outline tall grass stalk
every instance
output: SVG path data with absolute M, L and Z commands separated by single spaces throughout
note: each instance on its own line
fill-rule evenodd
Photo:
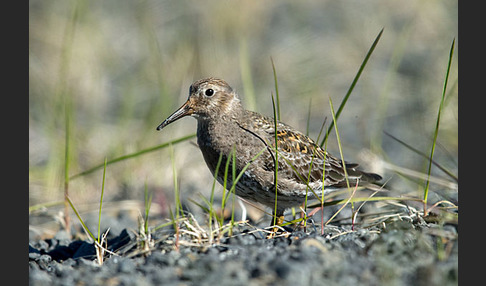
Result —
M 103 234 L 101 234 L 101 219 L 102 205 L 104 194 L 105 178 L 106 170 L 106 163 L 105 166 L 103 172 L 102 187 L 100 199 L 100 203 L 98 221 L 98 232 L 96 238 L 87 226 L 72 202 L 68 195 L 66 196 L 66 200 L 76 215 L 84 230 L 93 241 L 96 252 L 97 261 L 99 265 L 103 265 L 104 257 L 105 253 L 109 253 L 115 255 L 116 254 L 108 250 L 107 247 L 106 237 L 108 233 L 109 229 Z M 105 158 L 105 164 L 106 160 Z
M 275 142 L 274 170 L 275 168 L 274 175 L 275 197 L 274 215 L 277 213 L 278 185 L 278 135 L 277 131 L 278 121 L 280 121 L 280 105 L 278 85 L 277 75 L 275 65 L 272 57 L 270 57 L 274 77 L 275 91 L 275 99 L 273 93 L 271 93 L 273 113 L 274 117 L 274 138 Z M 276 214 L 273 218 L 273 225 L 277 225 L 277 219 Z
M 342 163 L 343 168 L 345 177 L 346 184 L 349 191 L 351 192 L 351 189 L 349 183 L 348 175 L 344 158 L 342 150 L 342 147 L 338 129 L 337 124 L 336 114 L 335 114 L 333 105 L 331 97 L 329 97 L 329 102 L 331 110 L 332 118 L 333 116 L 334 127 L 336 134 L 337 141 Z M 354 205 L 355 204 L 351 203 L 352 210 L 354 213 Z
M 276 105 L 276 117 L 275 114 L 275 106 L 274 109 L 274 119 L 280 121 L 280 109 L 279 94 L 277 76 L 276 70 L 273 59 L 274 58 L 270 57 L 274 78 L 275 87 Z M 272 97 L 273 99 L 273 94 Z
M 322 187 L 321 192 L 322 196 L 319 198 L 316 194 L 316 196 L 320 201 L 321 207 L 320 205 L 321 215 L 321 233 L 323 236 L 323 230 L 324 208 L 324 197 L 325 185 L 324 187 L 325 179 L 325 173 L 326 169 L 325 164 L 327 152 L 327 140 L 324 145 L 324 155 L 323 162 L 324 160 L 322 175 Z M 312 169 L 312 167 L 314 159 L 317 149 L 315 149 L 313 153 L 313 156 L 311 162 L 311 167 L 310 167 L 308 176 L 307 181 L 306 191 L 305 208 L 307 208 L 308 207 L 307 202 L 308 190 L 309 186 L 308 186 Z M 325 117 L 318 134 L 317 138 L 315 142 L 318 142 L 321 136 L 325 126 L 327 119 L 327 117 Z M 309 106 L 308 117 L 309 119 L 310 117 L 310 108 Z M 314 194 L 316 193 L 312 190 Z
M 71 208 L 77 217 L 83 228 L 83 229 L 93 241 L 97 242 L 97 239 L 89 229 L 86 225 L 84 221 L 81 217 L 79 213 L 72 202 L 69 196 L 66 198 Z
M 70 157 L 70 138 L 71 136 L 70 132 L 71 128 L 71 112 L 72 108 L 70 103 L 68 103 L 68 99 L 66 96 L 65 103 L 65 149 L 64 172 L 64 224 L 67 232 L 70 236 L 70 225 L 69 206 L 67 200 L 69 196 L 69 183 L 70 179 L 69 175 Z
M 232 199 L 232 205 L 231 220 L 230 235 L 232 235 L 232 231 L 234 224 L 235 205 L 235 201 L 236 195 L 235 193 L 236 189 L 234 188 L 232 188 L 232 193 L 231 191 Z M 236 148 L 234 148 L 233 151 L 232 157 L 233 161 L 232 168 L 232 177 L 233 181 L 235 180 L 237 176 L 236 173 Z
M 335 123 L 339 117 L 347 101 L 358 81 L 367 63 L 379 41 L 381 37 L 384 30 L 384 28 L 383 27 L 375 39 L 373 43 L 363 61 L 356 75 L 340 105 L 337 112 L 335 117 L 331 123 L 323 139 L 320 144 L 320 147 L 322 147 L 327 139 L 329 135 L 332 130 Z
M 278 138 L 277 125 L 278 127 L 277 120 L 277 110 L 275 100 L 272 92 L 272 104 L 274 116 L 274 134 L 275 146 L 275 150 L 274 175 L 275 197 L 274 214 L 278 213 L 277 212 L 278 187 Z M 277 216 L 273 216 L 273 224 L 276 225 L 277 221 Z M 275 79 L 275 83 L 277 86 L 275 68 L 274 71 Z M 277 97 L 277 107 L 278 105 L 278 95 Z M 273 65 L 273 59 L 272 61 L 272 67 Z M 277 87 L 276 90 L 278 90 Z
M 105 162 L 103 171 L 102 184 L 102 188 L 101 192 L 99 212 L 98 219 L 98 231 L 97 244 L 95 244 L 96 255 L 99 266 L 103 264 L 105 251 L 107 244 L 106 239 L 109 229 L 102 236 L 101 233 L 101 219 L 102 205 L 104 194 L 105 181 L 106 167 L 106 156 L 105 158 Z M 105 247 L 103 247 L 103 244 L 105 244 Z
M 144 154 L 168 147 L 168 146 L 183 142 L 196 137 L 196 134 L 194 133 L 165 143 L 151 147 L 143 149 L 139 151 L 129 154 L 118 157 L 107 161 L 107 165 L 108 165 L 122 161 L 140 156 Z M 103 167 L 105 163 L 101 163 L 89 169 L 77 174 L 71 176 L 69 179 L 72 180 L 79 177 L 84 176 L 93 172 Z
M 180 216 L 184 217 L 183 209 L 180 196 L 180 192 L 178 184 L 178 178 L 176 166 L 175 161 L 175 157 L 173 148 L 171 144 L 170 143 L 169 148 L 170 155 L 171 161 L 173 174 L 174 194 L 175 198 L 176 216 L 177 220 Z
M 229 191 L 229 193 L 234 192 L 236 188 L 236 186 L 238 182 L 244 174 L 248 168 L 257 158 L 263 154 L 263 152 L 267 150 L 267 148 L 266 146 L 258 152 L 255 156 L 250 159 L 250 160 L 242 169 L 238 174 L 233 182 L 231 187 Z
M 306 130 L 305 135 L 308 136 L 309 136 L 310 127 L 311 113 L 312 102 L 312 98 L 310 98 L 309 101 L 308 109 L 307 113 L 306 126 Z
M 171 219 L 170 223 L 171 222 L 175 232 L 175 240 L 174 247 L 175 245 L 175 250 L 178 251 L 179 247 L 179 237 L 180 231 L 178 223 L 178 219 L 175 218 L 171 207 L 169 207 L 169 212 Z M 160 228 L 164 226 L 162 226 L 157 227 Z
M 304 221 L 303 219 L 304 231 L 306 228 L 307 224 L 307 219 L 308 217 L 307 212 L 308 196 L 310 187 L 309 184 L 313 166 L 314 160 L 316 155 L 317 149 L 314 149 L 312 155 L 310 164 L 309 169 L 306 180 L 306 184 L 305 197 L 303 209 L 303 215 Z
M 227 183 L 229 172 L 229 168 L 231 161 L 233 157 L 232 155 L 235 150 L 234 146 L 232 150 L 232 151 L 228 157 L 227 157 L 225 166 L 223 182 L 223 194 L 222 198 L 221 207 L 222 214 L 224 214 L 224 212 L 226 204 L 227 197 L 228 197 L 231 191 L 226 187 L 228 187 Z M 222 215 L 219 220 L 220 224 L 220 228 L 224 223 L 224 215 Z M 234 177 L 233 179 L 233 185 L 234 183 Z
M 213 182 L 211 190 L 209 205 L 208 204 L 209 210 L 209 223 L 208 221 L 209 229 L 210 233 L 212 233 L 212 225 L 213 215 L 217 223 L 218 222 L 219 222 L 217 217 L 214 211 L 214 193 L 219 172 L 219 168 L 220 168 L 223 156 L 223 153 L 220 153 L 220 155 L 218 159 L 218 162 L 215 169 Z M 210 243 L 212 243 L 212 236 L 210 236 Z M 219 225 L 220 227 L 223 225 Z
M 446 74 L 443 86 L 442 95 L 439 107 L 434 134 L 429 161 L 427 175 L 427 179 L 425 185 L 424 191 L 423 206 L 424 215 L 427 215 L 427 202 L 429 189 L 431 170 L 432 164 L 439 128 L 441 115 L 444 103 L 447 87 L 450 70 L 451 65 L 453 56 L 455 43 L 455 39 L 453 39 L 450 50 L 448 63 L 447 67 Z
M 65 28 L 62 41 L 62 47 L 60 64 L 59 69 L 59 81 L 56 92 L 57 92 L 57 98 L 62 99 L 64 104 L 65 118 L 64 116 L 65 124 L 65 149 L 64 172 L 64 222 L 67 233 L 70 235 L 70 225 L 69 206 L 67 199 L 69 196 L 69 179 L 70 155 L 72 115 L 72 111 L 73 113 L 71 94 L 68 94 L 67 79 L 71 57 L 73 40 L 79 15 L 79 7 L 80 3 L 77 1 L 73 9 L 71 17 Z
M 322 173 L 322 195 L 320 199 L 321 207 L 320 205 L 321 211 L 321 235 L 324 235 L 324 204 L 325 198 L 324 200 L 325 192 L 325 183 L 326 165 L 325 163 L 327 159 L 327 139 L 324 144 L 324 157 L 323 159 L 324 161 Z M 324 120 L 322 125 L 316 142 L 320 140 L 319 139 L 325 126 L 326 120 L 327 122 L 327 116 Z
M 315 148 L 312 155 L 311 160 L 310 166 L 306 180 L 306 192 L 304 204 L 304 212 L 303 210 L 304 218 L 304 227 L 306 227 L 307 219 L 308 196 L 309 188 L 315 195 L 315 191 L 310 188 L 309 183 L 313 166 L 313 165 L 317 150 L 317 148 Z M 324 196 L 324 189 L 325 167 L 325 163 L 323 166 L 323 178 L 322 193 L 322 197 L 320 198 L 316 197 L 320 200 L 321 204 L 321 210 L 323 210 Z M 320 140 L 319 139 L 322 134 L 323 129 L 325 125 L 327 118 L 326 118 L 321 126 L 316 142 Z M 310 106 L 309 104 L 308 115 L 307 125 L 309 125 L 310 117 Z M 324 154 L 324 163 L 326 158 Z M 327 141 L 325 145 L 327 148 Z M 322 217 L 321 224 L 323 219 Z
M 149 218 L 149 214 L 151 206 L 152 200 L 152 193 L 149 194 L 147 184 L 145 181 L 144 186 L 144 216 L 139 215 L 139 237 L 138 241 L 143 253 L 150 253 L 151 246 L 152 248 L 154 244 L 152 239 L 148 224 Z
M 105 157 L 103 173 L 102 181 L 102 185 L 100 201 L 99 207 L 98 226 L 98 243 L 100 243 L 100 239 L 101 229 L 100 231 L 101 223 L 101 219 L 102 205 L 104 194 L 106 168 L 106 161 L 107 161 L 106 157 Z
M 208 207 L 205 206 L 191 199 L 188 200 L 195 204 L 204 211 L 209 213 L 209 220 L 210 233 L 213 233 L 212 226 L 212 222 L 213 216 L 221 229 L 224 225 L 224 211 L 229 196 L 232 195 L 232 210 L 230 226 L 230 234 L 232 230 L 231 228 L 235 225 L 234 216 L 236 193 L 236 186 L 239 181 L 248 168 L 267 148 L 266 146 L 250 160 L 242 169 L 239 173 L 237 173 L 236 164 L 236 153 L 234 148 L 226 162 L 225 171 L 224 169 L 223 196 L 221 207 L 222 215 L 218 217 L 214 211 L 214 191 L 216 184 L 217 178 L 223 159 L 223 155 L 220 154 L 215 171 L 212 188 L 210 199 L 208 202 L 201 194 L 201 198 Z M 227 190 L 227 180 L 230 171 L 232 175 L 232 186 Z M 231 162 L 235 162 L 231 164 L 232 166 L 230 170 L 229 166 Z
M 145 210 L 144 216 L 145 214 L 144 221 L 144 232 L 145 234 L 149 234 L 148 222 L 149 218 L 149 214 L 151 206 L 153 193 L 149 193 L 151 194 L 149 195 L 147 184 L 145 181 L 144 188 L 144 212 Z

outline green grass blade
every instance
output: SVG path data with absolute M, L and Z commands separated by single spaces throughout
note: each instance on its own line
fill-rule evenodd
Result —
M 59 80 L 56 89 L 56 96 L 60 99 L 64 101 L 65 117 L 65 150 L 64 173 L 64 203 L 65 215 L 64 219 L 67 233 L 70 233 L 70 220 L 69 216 L 67 198 L 69 195 L 69 170 L 71 153 L 70 152 L 71 142 L 70 142 L 72 122 L 72 114 L 73 110 L 72 105 L 72 94 L 68 94 L 68 80 L 73 48 L 73 43 L 79 16 L 83 8 L 83 4 L 78 1 L 73 8 L 71 17 L 64 30 L 62 41 L 62 47 L 59 65 Z
M 310 98 L 309 103 L 307 114 L 306 127 L 306 131 L 305 135 L 308 136 L 309 136 L 310 126 L 311 114 L 312 98 Z
M 65 209 L 64 219 L 66 230 L 70 234 L 70 219 L 69 215 L 67 199 L 69 196 L 69 183 L 70 179 L 69 175 L 70 157 L 70 143 L 72 118 L 71 114 L 72 110 L 72 103 L 69 96 L 65 96 L 65 149 L 64 172 L 64 211 Z
M 382 29 L 377 36 L 374 41 L 363 61 L 353 81 L 341 103 L 336 113 L 335 119 L 332 121 L 323 139 L 320 144 L 320 147 L 322 147 L 327 139 L 334 126 L 335 122 L 339 117 L 347 101 L 358 81 L 367 63 L 379 41 L 381 37 L 384 30 L 384 28 L 382 28 Z
M 189 135 L 158 145 L 141 150 L 133 153 L 118 157 L 107 161 L 107 165 L 109 165 L 121 161 L 133 158 L 144 154 L 168 147 L 170 145 L 176 144 L 196 137 L 196 133 Z M 71 180 L 91 173 L 103 167 L 104 163 L 95 166 L 87 170 L 77 174 L 71 176 L 70 178 Z
M 210 213 L 212 208 L 211 205 L 210 201 L 209 201 L 201 194 L 199 194 L 199 196 L 208 207 L 204 206 L 203 204 L 199 203 L 196 201 L 190 198 L 188 198 L 188 202 L 189 201 L 199 207 L 203 212 Z
M 319 198 L 321 203 L 321 220 L 320 224 L 321 230 L 321 235 L 324 235 L 324 205 L 325 197 L 324 199 L 325 193 L 325 189 L 326 169 L 326 164 L 323 164 L 322 177 L 322 191 L 321 189 L 322 196 Z M 324 157 L 323 159 L 325 163 L 327 159 L 327 139 L 324 144 Z M 327 116 L 322 125 L 316 142 L 318 142 L 324 128 L 325 124 L 327 120 Z
M 161 224 L 153 228 L 153 231 L 156 231 L 160 229 L 171 225 L 176 229 L 175 221 L 171 221 L 173 220 L 170 221 L 166 223 Z M 169 209 L 169 210 L 172 215 L 172 212 L 170 208 Z
M 272 104 L 274 116 L 274 130 L 275 150 L 275 157 L 274 176 L 275 196 L 274 214 L 278 213 L 277 212 L 277 208 L 278 188 L 278 140 L 277 119 L 277 108 L 276 110 L 275 100 L 272 92 Z M 277 218 L 275 215 L 273 218 L 273 225 L 277 224 L 276 223 Z M 274 72 L 275 78 L 276 81 L 276 75 Z M 273 59 L 272 61 L 272 67 L 273 65 Z
M 327 121 L 327 117 L 325 117 L 320 129 L 319 134 L 318 132 L 318 136 L 315 142 L 318 142 L 321 136 L 324 129 L 325 125 Z M 325 146 L 327 146 L 326 144 Z M 322 149 L 322 146 L 321 147 Z
M 217 164 L 215 169 L 213 182 L 211 191 L 210 200 L 211 205 L 213 204 L 214 200 L 214 192 L 216 185 L 217 179 L 219 172 L 219 168 L 220 168 L 223 156 L 223 153 L 220 153 Z
M 167 208 L 169 209 L 169 213 L 171 220 L 167 225 L 172 224 L 173 228 L 176 232 L 177 234 L 178 230 L 178 225 L 177 227 L 178 218 L 177 220 L 174 216 L 174 214 L 171 207 Z M 160 226 L 154 229 L 155 230 L 159 228 L 161 228 L 164 226 Z
M 92 239 L 94 241 L 96 241 L 96 239 L 95 237 L 88 228 L 81 217 L 79 213 L 72 202 L 69 197 L 66 197 L 66 199 L 70 205 L 72 209 L 78 218 L 83 228 Z
M 232 166 L 231 164 L 232 170 L 232 181 L 234 181 L 237 175 L 236 174 L 236 163 L 237 165 L 236 158 L 236 148 L 233 144 L 232 157 Z
M 72 115 L 71 117 L 72 109 L 72 103 L 69 97 L 67 97 L 66 96 L 64 105 L 65 107 L 65 119 L 64 117 L 65 123 L 65 150 L 64 175 L 64 179 L 65 185 L 69 183 L 69 176 L 70 154 L 70 135 L 71 131 Z
M 313 163 L 316 155 L 317 149 L 318 148 L 315 148 L 312 155 L 309 169 L 306 181 L 305 201 L 304 202 L 304 215 L 305 213 L 304 222 L 304 226 L 306 226 L 307 218 L 307 212 L 308 198 L 308 193 L 310 188 L 315 195 L 315 191 L 311 188 L 309 186 L 310 179 L 313 168 Z M 323 164 L 323 175 L 325 171 L 325 164 Z M 317 194 L 316 197 L 318 197 Z
M 144 207 L 145 212 L 144 225 L 144 230 L 145 234 L 148 234 L 148 222 L 149 214 L 151 206 L 153 193 L 147 194 L 149 193 L 148 190 L 147 184 L 145 181 L 144 188 Z
M 180 196 L 180 192 L 178 184 L 178 179 L 177 170 L 175 162 L 175 157 L 173 148 L 171 144 L 169 146 L 171 162 L 172 166 L 173 176 L 174 192 L 175 196 L 176 214 L 176 218 L 180 218 L 178 217 L 180 216 L 184 217 L 183 209 Z
M 223 185 L 223 194 L 221 206 L 223 212 L 226 204 L 227 195 L 228 196 L 230 192 L 231 191 L 227 191 L 227 183 L 229 171 L 229 166 L 231 162 L 232 158 L 231 152 L 229 157 L 228 157 L 226 161 L 224 174 Z M 221 219 L 221 226 L 223 222 Z M 233 153 L 234 149 L 232 149 L 232 151 Z
M 273 71 L 275 85 L 276 97 L 276 116 L 273 117 L 280 121 L 280 110 L 279 97 L 278 84 L 276 71 L 274 63 L 273 58 L 271 58 L 270 57 Z M 273 94 L 272 97 L 273 99 Z M 274 113 L 275 115 L 275 112 Z
M 345 162 L 342 150 L 342 147 L 340 138 L 338 130 L 337 123 L 334 123 L 334 127 L 336 134 L 337 141 L 342 163 L 343 168 L 345 177 L 346 185 L 350 193 L 355 193 L 351 190 L 350 186 Z M 332 100 L 329 96 L 329 100 L 331 111 L 332 116 L 333 118 L 333 122 L 338 122 L 337 121 L 335 115 L 333 106 L 332 101 Z M 351 204 L 352 211 L 354 214 L 354 204 L 352 201 Z
M 231 222 L 231 226 L 234 226 L 234 222 L 235 204 L 235 196 L 236 198 L 235 192 L 235 188 L 232 188 L 233 192 L 231 193 L 232 197 L 232 203 Z M 233 154 L 232 159 L 233 157 L 232 172 L 232 176 L 233 182 L 236 178 L 236 149 L 234 145 L 233 147 Z M 231 234 L 232 232 L 232 228 L 233 227 L 231 227 L 230 232 Z
M 450 70 L 451 65 L 453 56 L 455 43 L 455 38 L 452 42 L 450 50 L 448 64 L 445 78 L 442 93 L 442 95 L 439 107 L 436 123 L 431 151 L 430 156 L 427 174 L 427 178 L 424 190 L 424 200 L 423 198 L 424 206 L 424 214 L 427 214 L 426 210 L 426 206 L 428 197 L 431 170 L 433 157 L 434 155 L 437 138 L 439 129 L 441 114 L 443 108 L 447 87 Z
M 250 160 L 242 169 L 233 181 L 231 187 L 227 192 L 223 191 L 222 207 L 222 213 L 224 213 L 224 209 L 226 204 L 227 197 L 231 194 L 235 195 L 236 186 L 238 182 L 246 171 L 249 166 L 260 156 L 262 155 L 265 150 L 267 150 L 267 149 L 266 145 L 265 148 L 264 148 L 252 158 Z M 228 169 L 228 162 L 233 156 L 232 154 L 231 158 L 228 158 L 226 166 L 224 182 L 223 187 L 224 185 L 224 190 L 226 190 L 226 186 Z M 222 226 L 224 222 L 224 218 L 222 216 L 219 221 L 221 226 Z M 223 194 L 227 194 L 226 196 Z
M 336 133 L 336 136 L 338 144 L 339 151 L 342 162 L 343 170 L 345 174 L 346 184 L 347 184 L 347 188 L 350 189 L 350 188 L 347 171 L 343 155 L 341 142 L 338 130 L 337 124 L 334 124 L 334 128 Z M 329 102 L 331 110 L 331 113 L 333 118 L 333 122 L 336 122 L 336 115 L 334 111 L 332 100 L 329 96 Z
M 223 153 L 220 153 L 219 159 L 215 169 L 213 183 L 212 185 L 210 198 L 209 205 L 209 211 L 208 209 L 209 217 L 209 228 L 211 232 L 212 230 L 212 219 L 214 212 L 214 193 L 216 185 L 217 179 L 219 173 L 219 169 L 221 165 L 223 156 Z M 216 221 L 218 221 L 218 218 L 216 218 Z
M 104 194 L 105 181 L 106 165 L 107 160 L 105 156 L 103 173 L 102 182 L 102 186 L 100 202 L 99 210 L 98 223 L 98 235 L 97 239 L 98 243 L 100 243 L 100 239 L 101 229 L 100 231 L 101 223 L 101 219 L 102 205 Z
M 429 156 L 419 150 L 416 149 L 410 145 L 401 140 L 396 137 L 385 131 L 383 131 L 385 135 L 386 135 L 393 139 L 407 148 L 420 155 L 428 160 L 430 160 Z M 455 175 L 450 171 L 445 168 L 438 163 L 433 160 L 432 159 L 432 163 L 446 174 L 457 182 L 458 182 L 458 177 Z

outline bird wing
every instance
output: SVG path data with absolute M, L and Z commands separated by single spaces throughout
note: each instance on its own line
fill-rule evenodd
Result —
M 273 118 L 265 117 L 252 112 L 252 129 L 265 143 L 268 147 L 269 152 L 262 154 L 265 163 L 264 168 L 269 171 L 275 172 L 275 162 L 278 158 L 278 172 L 279 178 L 287 178 L 305 184 L 323 181 L 324 174 L 324 185 L 339 188 L 347 187 L 346 176 L 342 160 L 334 157 L 317 145 L 312 139 L 284 123 L 277 122 L 277 130 L 275 139 L 275 125 Z M 362 178 L 366 181 L 374 181 L 379 178 L 373 178 L 371 174 L 365 173 L 356 169 L 359 165 L 354 163 L 344 162 L 349 184 L 355 184 L 357 180 Z M 275 144 L 276 142 L 278 154 L 275 154 Z

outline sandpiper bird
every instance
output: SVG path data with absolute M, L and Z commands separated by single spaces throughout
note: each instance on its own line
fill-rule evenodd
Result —
M 226 160 L 233 160 L 233 152 L 236 152 L 236 175 L 245 170 L 236 185 L 235 191 L 237 195 L 245 199 L 258 202 L 273 209 L 273 214 L 279 224 L 283 223 L 285 209 L 302 204 L 305 200 L 306 195 L 311 199 L 348 186 L 365 186 L 381 180 L 381 176 L 357 170 L 358 164 L 345 162 L 332 156 L 321 148 L 310 138 L 286 124 L 278 121 L 276 131 L 274 119 L 245 109 L 236 93 L 224 80 L 210 77 L 196 81 L 190 86 L 188 99 L 184 104 L 157 127 L 157 131 L 181 118 L 189 115 L 197 119 L 197 143 L 210 170 L 214 174 L 221 155 L 223 163 L 219 166 L 225 166 Z M 219 167 L 217 177 L 218 182 L 224 184 L 225 167 Z M 233 180 L 231 170 L 227 176 L 227 188 L 231 188 Z M 275 165 L 278 165 L 277 180 L 277 194 L 275 190 Z

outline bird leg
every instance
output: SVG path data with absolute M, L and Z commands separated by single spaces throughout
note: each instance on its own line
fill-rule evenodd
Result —
M 270 234 L 268 234 L 266 238 L 269 239 L 274 238 L 278 231 L 280 230 L 278 226 L 279 226 L 284 223 L 284 219 L 285 217 L 282 211 L 277 211 L 277 213 L 276 214 L 274 210 L 272 217 L 272 219 L 270 223 L 270 227 L 272 227 L 272 230 Z M 276 218 L 276 222 L 274 225 L 273 223 L 275 217 Z

